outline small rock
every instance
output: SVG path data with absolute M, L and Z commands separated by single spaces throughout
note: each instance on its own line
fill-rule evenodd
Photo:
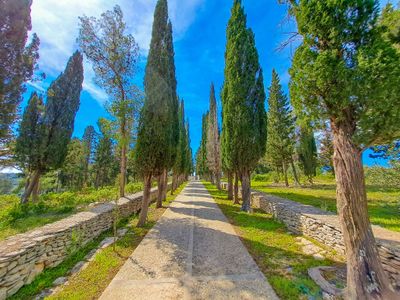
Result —
M 85 261 L 90 261 L 96 253 L 97 251 L 97 249 L 94 249 L 90 251 L 84 258 Z
M 326 258 L 321 254 L 323 253 L 315 253 L 317 254 L 313 254 L 313 258 L 317 260 L 323 260 Z
M 65 284 L 68 280 L 68 278 L 66 277 L 60 277 L 56 279 L 53 283 L 54 286 L 57 286 Z
M 115 241 L 114 237 L 107 237 L 109 238 L 105 238 L 100 244 L 99 248 L 102 249 L 103 249 L 113 244 Z
M 122 228 L 118 230 L 117 233 L 118 237 L 123 237 L 121 236 L 127 235 L 125 234 L 129 231 L 128 230 L 127 228 Z
M 48 296 L 49 296 L 53 293 L 53 289 L 46 289 L 44 290 L 33 299 L 36 300 L 41 300 Z
M 71 274 L 71 275 L 76 273 L 80 271 L 81 271 L 81 270 L 85 264 L 85 262 L 83 261 L 78 262 L 74 267 L 73 267 L 69 273 Z

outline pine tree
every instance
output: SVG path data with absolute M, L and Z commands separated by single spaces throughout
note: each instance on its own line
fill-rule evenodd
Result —
M 227 27 L 227 43 L 225 57 L 225 80 L 222 94 L 223 116 L 223 145 L 229 169 L 235 168 L 242 178 L 242 193 L 243 199 L 242 210 L 250 212 L 250 174 L 265 151 L 266 131 L 265 96 L 262 71 L 258 59 L 258 54 L 255 45 L 255 38 L 253 32 L 246 26 L 246 16 L 240 0 L 235 0 L 232 9 L 232 14 Z
M 207 148 L 206 146 L 207 142 L 208 122 L 209 118 L 209 114 L 208 112 L 202 115 L 202 134 L 201 143 L 199 149 L 199 157 L 197 161 L 197 166 L 199 174 L 202 178 L 209 179 L 210 173 L 207 162 Z
M 11 127 L 18 115 L 18 107 L 22 99 L 22 95 L 25 91 L 24 83 L 32 78 L 39 57 L 38 50 L 40 41 L 36 34 L 33 34 L 31 42 L 27 45 L 28 33 L 31 29 L 31 16 L 30 16 L 32 0 L 22 0 L 18 1 L 12 0 L 0 0 L 0 80 L 0 159 L 9 154 L 7 145 L 12 134 Z
M 207 159 L 208 169 L 211 171 L 213 184 L 216 184 L 217 188 L 220 189 L 221 166 L 220 147 L 219 129 L 218 126 L 217 109 L 215 95 L 214 85 L 211 83 L 210 96 L 210 105 L 208 119 L 208 126 L 206 146 L 207 152 Z
M 39 148 L 40 150 L 40 157 L 30 177 L 29 182 L 21 199 L 21 203 L 26 203 L 34 189 L 38 184 L 41 175 L 52 169 L 56 169 L 61 167 L 67 154 L 67 147 L 70 141 L 74 127 L 74 120 L 80 104 L 80 94 L 82 89 L 83 75 L 82 55 L 76 51 L 68 62 L 65 70 L 56 80 L 52 82 L 47 92 L 47 100 L 45 106 L 41 129 L 42 136 Z
M 136 73 L 137 66 L 139 58 L 139 48 L 133 36 L 126 33 L 126 26 L 121 9 L 117 4 L 112 11 L 107 11 L 98 19 L 85 16 L 80 17 L 80 29 L 78 41 L 81 48 L 84 53 L 92 63 L 96 82 L 100 87 L 105 89 L 106 93 L 110 96 L 111 100 L 107 108 L 110 113 L 113 117 L 118 129 L 116 136 L 119 145 L 120 155 L 120 177 L 119 192 L 121 198 L 125 195 L 125 190 L 127 167 L 127 155 L 129 146 L 131 139 L 131 132 L 134 125 L 134 116 L 138 113 L 142 98 L 139 89 L 132 83 L 132 79 Z
M 308 0 L 291 1 L 290 11 L 296 19 L 299 34 L 303 37 L 301 45 L 296 50 L 290 72 L 291 78 L 290 91 L 296 111 L 300 111 L 316 124 L 329 121 L 333 136 L 334 154 L 333 158 L 337 185 L 337 200 L 338 214 L 342 229 L 347 259 L 347 286 L 346 290 L 348 299 L 395 299 L 396 296 L 381 263 L 368 216 L 367 200 L 362 159 L 363 150 L 374 145 L 388 143 L 399 137 L 400 109 L 396 95 L 400 95 L 400 82 L 399 53 L 392 43 L 386 40 L 385 31 L 379 26 L 378 19 L 379 5 L 378 1 L 364 0 L 330 1 Z
M 317 160 L 317 150 L 316 143 L 313 131 L 310 127 L 300 127 L 300 138 L 298 147 L 297 152 L 298 153 L 301 167 L 304 174 L 308 179 L 311 184 L 313 183 L 312 178 L 316 176 Z
M 274 69 L 272 72 L 272 83 L 269 90 L 268 107 L 268 112 L 267 114 L 268 118 L 267 127 L 268 137 L 266 154 L 267 158 L 271 165 L 283 170 L 286 186 L 289 186 L 287 171 L 289 166 L 293 159 L 294 139 L 295 120 L 294 120 L 288 99 L 283 92 L 278 75 Z
M 143 226 L 146 221 L 149 202 L 149 197 L 152 177 L 161 175 L 167 169 L 171 166 L 176 150 L 176 144 L 172 144 L 175 138 L 177 124 L 174 115 L 176 112 L 177 107 L 175 103 L 176 99 L 175 89 L 177 84 L 172 81 L 172 65 L 171 60 L 173 56 L 171 52 L 172 35 L 170 22 L 168 20 L 168 6 L 166 0 L 159 0 L 155 9 L 152 36 L 145 75 L 145 101 L 140 116 L 138 134 L 138 138 L 136 146 L 136 164 L 144 182 L 144 195 L 139 219 L 138 226 Z
M 93 158 L 94 149 L 96 141 L 96 132 L 93 126 L 90 125 L 85 128 L 84 134 L 82 140 L 83 138 L 84 154 L 85 157 L 84 162 L 84 180 L 83 185 L 86 186 L 89 184 L 89 176 L 90 166 L 92 162 Z

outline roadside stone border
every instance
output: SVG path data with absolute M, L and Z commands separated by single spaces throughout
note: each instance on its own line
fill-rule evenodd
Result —
M 331 212 L 324 211 L 315 207 L 257 191 L 252 190 L 251 195 L 252 208 L 258 208 L 272 215 L 286 225 L 289 231 L 310 237 L 331 248 L 341 255 L 345 255 L 345 248 L 340 224 L 337 215 Z M 388 274 L 393 284 L 400 289 L 400 233 L 385 229 L 379 226 L 374 225 L 372 226 L 382 263 L 385 270 Z M 222 188 L 227 190 L 227 183 L 222 183 Z
M 27 232 L 10 237 L 0 242 L 0 300 L 3 300 L 14 294 L 23 286 L 32 282 L 37 275 L 41 273 L 44 269 L 54 267 L 61 263 L 71 252 L 72 249 L 86 245 L 90 241 L 97 237 L 102 233 L 112 227 L 113 223 L 113 215 L 115 203 L 110 202 L 98 205 L 86 211 L 75 214 L 61 220 Z M 139 192 L 132 195 L 119 199 L 118 202 L 119 218 L 124 218 L 138 212 L 141 207 L 143 196 L 143 192 Z M 157 196 L 157 188 L 151 188 L 151 197 L 153 202 Z M 172 184 L 168 184 L 168 191 Z

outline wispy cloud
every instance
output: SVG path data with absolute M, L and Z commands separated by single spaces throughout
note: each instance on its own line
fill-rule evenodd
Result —
M 77 47 L 76 40 L 78 33 L 78 16 L 86 15 L 98 17 L 106 10 L 112 9 L 116 4 L 120 5 L 125 15 L 125 19 L 127 22 L 128 31 L 133 34 L 141 49 L 144 56 L 146 57 L 150 43 L 154 8 L 157 1 L 152 0 L 43 0 L 35 0 L 32 5 L 32 32 L 36 32 L 39 36 L 41 40 L 40 51 L 40 68 L 49 76 L 54 77 L 62 72 L 69 57 Z M 174 28 L 175 39 L 182 38 L 187 30 L 194 20 L 196 10 L 201 7 L 204 0 L 169 0 L 169 7 L 170 15 Z M 89 63 L 85 61 L 85 74 L 84 89 L 92 95 L 99 103 L 103 104 L 107 98 L 107 96 L 102 89 L 93 82 L 93 72 Z

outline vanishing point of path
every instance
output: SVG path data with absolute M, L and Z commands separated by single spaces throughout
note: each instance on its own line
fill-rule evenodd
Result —
M 145 237 L 120 270 L 99 299 L 143 299 L 147 300 L 184 299 L 278 299 L 273 290 L 238 237 L 233 228 L 203 185 L 197 181 L 191 181 L 170 206 L 159 221 Z

